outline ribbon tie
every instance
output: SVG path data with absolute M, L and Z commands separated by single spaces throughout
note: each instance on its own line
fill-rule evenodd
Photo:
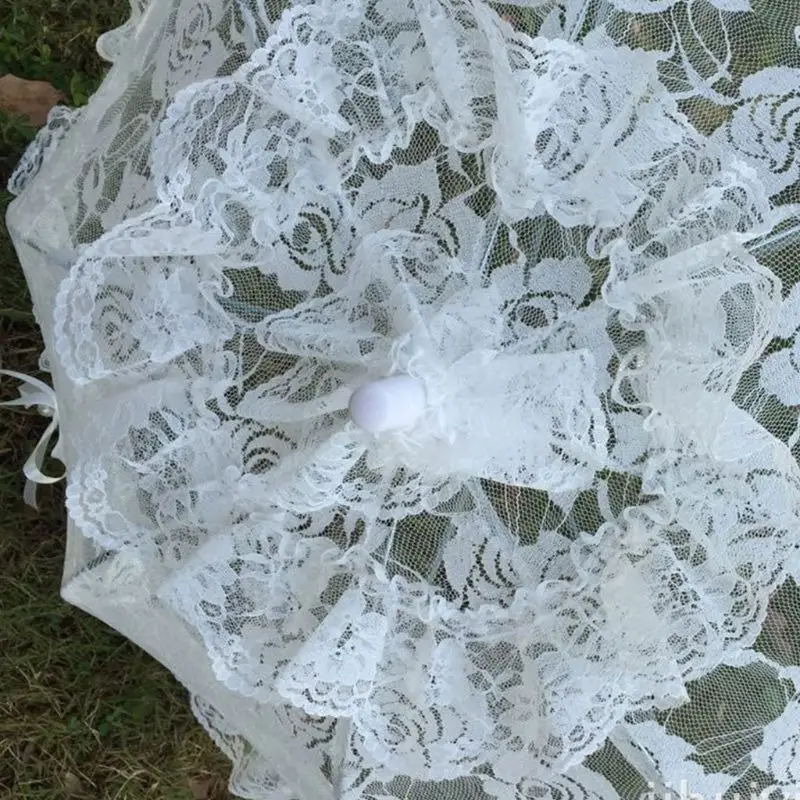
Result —
M 66 476 L 66 471 L 57 477 L 46 475 L 42 469 L 50 442 L 57 434 L 59 423 L 58 405 L 55 391 L 45 383 L 31 376 L 7 370 L 0 370 L 0 374 L 14 378 L 22 382 L 19 390 L 20 398 L 0 403 L 0 406 L 13 406 L 36 407 L 40 414 L 51 419 L 50 423 L 24 465 L 23 472 L 27 479 L 24 491 L 24 500 L 26 504 L 38 509 L 36 498 L 37 485 L 55 484 Z M 57 439 L 50 455 L 63 462 L 61 441 Z

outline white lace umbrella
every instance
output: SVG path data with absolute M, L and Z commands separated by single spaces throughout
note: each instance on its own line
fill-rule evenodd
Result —
M 57 110 L 15 174 L 9 222 L 35 301 L 54 380 L 52 408 L 68 473 L 69 536 L 64 595 L 154 653 L 191 689 L 199 718 L 235 762 L 232 789 L 247 798 L 477 800 L 634 797 L 644 793 L 793 792 L 800 781 L 800 594 L 800 472 L 796 463 L 800 390 L 798 261 L 800 9 L 792 0 L 536 0 L 503 5 L 477 0 L 325 0 L 287 5 L 268 0 L 138 1 L 129 25 L 102 38 L 99 50 L 117 64 L 85 111 Z

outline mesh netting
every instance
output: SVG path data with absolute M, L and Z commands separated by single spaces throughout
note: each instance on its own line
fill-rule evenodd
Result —
M 115 66 L 89 105 L 78 113 L 58 108 L 12 178 L 11 229 L 31 288 L 58 399 L 71 516 L 64 595 L 154 653 L 190 688 L 199 718 L 235 763 L 232 791 L 256 800 L 516 800 L 753 793 L 778 798 L 800 791 L 800 467 L 800 297 L 799 242 L 800 6 L 793 0 L 338 0 L 294 4 L 275 0 L 136 0 L 130 23 L 100 39 L 99 50 Z M 406 422 L 374 430 L 360 423 L 353 404 L 360 393 L 401 386 L 423 398 L 417 412 L 395 396 Z

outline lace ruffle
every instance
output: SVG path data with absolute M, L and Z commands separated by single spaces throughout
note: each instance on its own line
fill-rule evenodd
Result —
M 560 39 L 542 34 L 576 22 L 548 17 L 535 37 L 480 0 L 328 0 L 289 8 L 242 65 L 177 91 L 152 147 L 154 203 L 87 246 L 58 291 L 54 352 L 77 391 L 115 408 L 102 432 L 77 419 L 65 432 L 78 456 L 70 470 L 69 511 L 78 528 L 106 548 L 138 552 L 151 590 L 203 638 L 219 681 L 256 701 L 347 724 L 350 751 L 417 781 L 474 780 L 497 797 L 530 798 L 543 786 L 600 797 L 610 788 L 581 764 L 634 717 L 688 701 L 688 685 L 755 643 L 772 595 L 790 572 L 800 473 L 788 447 L 764 428 L 743 388 L 775 333 L 796 334 L 793 292 L 781 314 L 781 283 L 755 253 L 785 219 L 773 197 L 795 179 L 788 136 L 772 149 L 762 131 L 792 119 L 791 69 L 749 77 L 723 125 L 708 136 L 692 124 L 681 102 L 688 55 L 610 46 L 610 33 Z M 409 431 L 373 438 L 348 419 L 348 398 L 364 382 L 400 372 L 421 380 L 429 403 L 424 418 Z M 788 403 L 787 347 L 764 358 L 759 380 Z M 616 11 L 671 12 L 676 2 L 629 2 Z M 718 0 L 714 13 L 739 12 L 747 2 Z

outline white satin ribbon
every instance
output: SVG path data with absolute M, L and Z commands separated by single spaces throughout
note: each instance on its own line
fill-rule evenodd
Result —
M 57 437 L 59 422 L 58 406 L 55 391 L 45 383 L 31 376 L 7 370 L 0 370 L 0 375 L 5 375 L 21 381 L 18 399 L 2 402 L 0 406 L 13 406 L 36 407 L 43 416 L 51 418 L 51 422 L 40 438 L 33 451 L 23 466 L 23 472 L 27 479 L 24 491 L 24 500 L 26 504 L 38 509 L 36 501 L 37 485 L 55 484 L 65 478 L 66 472 L 57 477 L 45 474 L 42 469 L 49 445 L 53 437 Z M 51 453 L 52 457 L 62 461 L 62 442 L 57 439 Z

